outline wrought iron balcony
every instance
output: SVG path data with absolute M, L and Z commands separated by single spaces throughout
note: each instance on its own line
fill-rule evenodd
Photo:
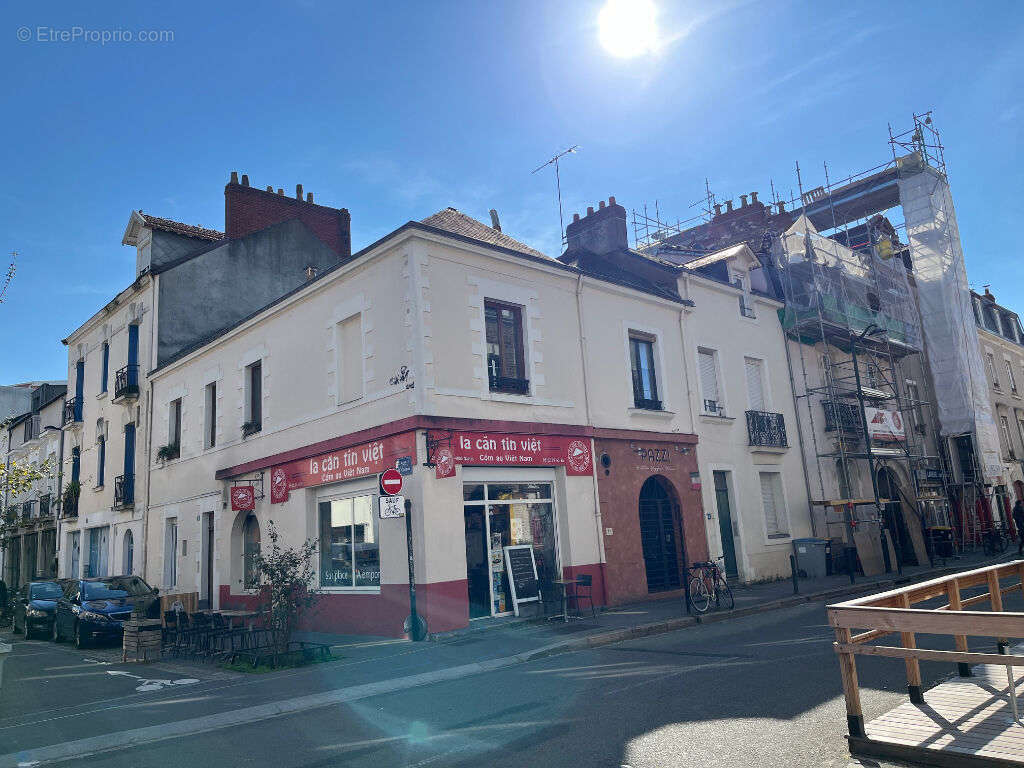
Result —
M 825 417 L 825 432 L 841 431 L 847 433 L 860 434 L 863 430 L 863 425 L 859 408 L 856 404 L 831 401 L 824 401 L 823 405 Z
M 529 395 L 529 380 L 525 379 L 501 376 L 493 374 L 489 376 L 489 385 L 490 391 L 521 395 Z
M 132 507 L 134 503 L 134 475 L 123 475 L 115 478 L 114 493 L 114 509 L 122 509 Z
M 788 447 L 787 436 L 783 414 L 761 411 L 746 411 L 746 417 L 748 433 L 748 446 L 783 448 Z
M 83 398 L 78 396 L 65 400 L 63 416 L 63 425 L 73 424 L 82 422 L 82 412 Z
M 115 375 L 114 399 L 133 397 L 138 397 L 139 393 L 139 366 L 136 364 L 129 364 L 118 370 Z

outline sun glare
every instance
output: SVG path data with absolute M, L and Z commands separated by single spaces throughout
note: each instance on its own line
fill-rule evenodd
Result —
M 598 18 L 600 43 L 613 57 L 630 58 L 653 52 L 657 46 L 656 6 L 650 0 L 608 0 L 600 12 Z

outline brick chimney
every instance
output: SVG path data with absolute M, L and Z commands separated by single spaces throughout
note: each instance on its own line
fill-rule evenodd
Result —
M 285 221 L 299 219 L 329 247 L 343 259 L 351 256 L 350 214 L 346 208 L 337 209 L 314 204 L 310 192 L 306 200 L 302 200 L 302 185 L 297 185 L 295 198 L 285 196 L 282 188 L 275 194 L 271 185 L 264 191 L 248 185 L 248 175 L 242 175 L 243 184 L 239 184 L 237 172 L 232 172 L 230 181 L 225 187 L 225 234 L 228 239 L 237 239 Z
M 575 213 L 572 222 L 566 227 L 567 251 L 589 251 L 596 254 L 603 254 L 628 248 L 627 218 L 625 209 L 616 203 L 613 195 L 607 202 L 601 201 L 597 210 L 592 207 L 588 207 L 586 216 L 582 217 Z

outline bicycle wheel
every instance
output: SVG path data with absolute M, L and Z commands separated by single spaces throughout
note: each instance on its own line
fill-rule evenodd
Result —
M 711 597 L 707 584 L 702 574 L 696 574 L 691 577 L 689 584 L 689 589 L 691 605 L 697 613 L 704 613 L 708 611 L 710 607 Z
M 731 589 L 726 581 L 722 576 L 718 576 L 716 583 L 716 601 L 719 608 L 724 606 L 726 610 L 732 610 L 735 606 L 735 600 Z

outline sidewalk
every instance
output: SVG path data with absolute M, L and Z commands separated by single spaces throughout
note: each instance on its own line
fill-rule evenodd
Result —
M 713 610 L 703 615 L 687 615 L 681 598 L 666 599 L 616 606 L 601 611 L 596 619 L 586 618 L 568 621 L 510 617 L 475 621 L 468 628 L 432 635 L 425 643 L 413 644 L 400 640 L 308 633 L 307 639 L 331 644 L 336 654 L 361 661 L 392 656 L 399 645 L 409 650 L 419 650 L 434 658 L 445 658 L 453 650 L 461 663 L 513 658 L 524 661 L 558 653 L 621 642 L 632 638 L 660 634 L 704 623 L 718 622 L 820 600 L 838 600 L 845 596 L 888 589 L 908 583 L 1015 558 L 1016 553 L 1009 551 L 994 558 L 980 554 L 947 559 L 945 565 L 905 567 L 902 577 L 895 572 L 868 578 L 858 576 L 852 585 L 847 574 L 799 582 L 799 594 L 794 594 L 791 580 L 734 587 L 735 608 L 729 611 Z

